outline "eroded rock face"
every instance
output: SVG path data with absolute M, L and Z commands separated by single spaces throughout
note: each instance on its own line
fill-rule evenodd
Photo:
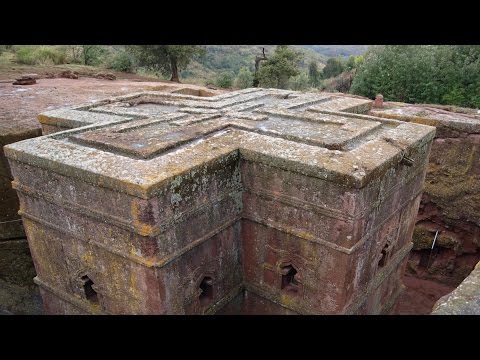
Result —
M 471 271 L 480 258 L 480 116 L 473 113 L 458 113 L 435 108 L 407 105 L 371 112 L 376 115 L 410 122 L 433 125 L 438 129 L 432 147 L 425 183 L 425 189 L 417 219 L 417 225 L 413 236 L 414 248 L 409 262 L 408 271 L 419 278 L 432 279 L 451 286 L 458 286 Z M 439 233 L 435 247 L 431 249 L 437 230 Z
M 79 75 L 78 72 L 70 70 L 66 70 L 59 73 L 58 73 L 57 77 L 61 78 L 78 79 Z
M 39 125 L 32 121 L 12 119 L 7 116 L 0 117 L 0 303 L 2 308 L 7 307 L 11 310 L 18 310 L 18 313 L 27 313 L 28 303 L 25 299 L 31 298 L 33 283 L 35 272 L 24 230 L 21 217 L 18 213 L 19 207 L 19 201 L 16 191 L 10 186 L 13 179 L 4 151 L 4 145 L 42 135 Z M 11 298 L 12 294 L 20 294 L 17 299 Z
M 458 287 L 451 293 L 440 298 L 435 305 L 432 312 L 433 315 L 480 315 L 480 262 L 474 269 Z
M 111 80 L 116 80 L 116 76 L 112 73 L 98 73 L 93 76 L 98 79 Z
M 53 134 L 6 147 L 21 204 L 21 211 L 36 267 L 39 284 L 47 313 L 174 314 L 201 314 L 217 312 L 243 289 L 279 304 L 296 313 L 333 314 L 347 313 L 370 314 L 387 312 L 402 289 L 401 278 L 420 200 L 434 128 L 355 114 L 371 107 L 370 100 L 277 90 L 249 89 L 222 95 L 202 98 L 182 94 L 146 92 L 119 97 L 88 105 L 46 112 L 39 117 L 41 124 Z
M 16 85 L 31 85 L 36 84 L 36 79 L 31 77 L 25 77 L 24 75 L 24 77 L 17 79 L 11 84 Z

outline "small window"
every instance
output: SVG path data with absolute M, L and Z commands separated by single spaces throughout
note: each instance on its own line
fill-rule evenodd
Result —
M 86 275 L 81 278 L 83 282 L 83 288 L 85 295 L 86 299 L 93 303 L 98 303 L 98 297 L 97 293 L 93 288 L 94 282 Z
M 281 289 L 288 291 L 295 292 L 299 291 L 298 290 L 298 286 L 299 284 L 295 276 L 297 274 L 297 270 L 291 265 L 287 265 L 287 266 L 282 267 L 281 272 L 282 272 L 282 276 Z
M 385 244 L 385 245 L 381 252 L 381 257 L 378 263 L 378 267 L 381 268 L 385 266 L 387 260 L 388 252 L 388 244 Z
M 199 300 L 201 305 L 204 306 L 208 304 L 212 301 L 213 297 L 213 281 L 211 277 L 204 277 L 200 285 L 201 293 L 199 296 Z

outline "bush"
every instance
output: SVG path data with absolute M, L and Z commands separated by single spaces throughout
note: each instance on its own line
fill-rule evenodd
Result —
M 343 60 L 340 58 L 329 58 L 327 61 L 326 65 L 323 69 L 322 74 L 323 74 L 323 78 L 326 79 L 338 76 L 340 74 L 345 70 L 345 66 Z
M 233 82 L 233 74 L 230 72 L 221 72 L 217 77 L 215 81 L 215 83 L 218 87 L 225 88 L 229 88 L 232 86 Z
M 107 67 L 116 71 L 127 72 L 132 72 L 134 68 L 134 64 L 131 55 L 125 51 L 118 51 L 110 60 L 108 64 Z
M 239 72 L 236 79 L 235 80 L 235 86 L 238 88 L 242 89 L 250 87 L 254 86 L 253 85 L 253 73 L 246 67 L 242 67 Z
M 65 52 L 58 48 L 51 46 L 25 46 L 17 49 L 16 54 L 16 59 L 18 63 L 23 64 L 31 65 L 48 64 L 53 64 L 57 65 L 65 63 L 66 56 Z
M 346 71 L 335 77 L 323 80 L 322 89 L 329 92 L 337 92 L 348 93 L 351 87 L 354 75 L 353 69 L 352 71 Z
M 291 78 L 290 81 L 290 85 L 289 87 L 294 90 L 305 90 L 309 88 L 310 87 L 308 75 L 303 72 L 298 75 Z

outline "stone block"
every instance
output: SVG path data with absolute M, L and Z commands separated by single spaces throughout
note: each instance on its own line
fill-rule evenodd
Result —
M 371 100 L 271 89 L 247 89 L 216 96 L 206 97 L 150 91 L 109 99 L 98 103 L 47 112 L 38 116 L 41 123 L 50 127 L 52 134 L 6 147 L 21 205 L 21 211 L 37 273 L 36 283 L 40 286 L 47 313 L 168 314 L 207 314 L 217 312 L 244 289 L 296 313 L 307 314 L 383 313 L 387 311 L 402 288 L 400 276 L 411 244 L 414 218 L 419 204 L 434 128 L 357 114 L 372 106 Z

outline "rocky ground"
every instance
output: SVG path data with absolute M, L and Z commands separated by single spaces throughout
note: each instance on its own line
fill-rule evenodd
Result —
M 115 96 L 145 90 L 154 90 L 163 84 L 171 82 L 128 80 L 103 80 L 85 77 L 81 77 L 78 79 L 67 79 L 63 78 L 45 79 L 38 79 L 35 85 L 14 85 L 10 82 L 6 82 L 0 83 L 0 123 L 6 123 L 13 124 L 17 122 L 27 123 L 33 127 L 40 127 L 35 117 L 42 111 L 78 104 L 93 102 L 108 97 Z M 188 87 L 199 88 L 198 86 L 190 85 Z

